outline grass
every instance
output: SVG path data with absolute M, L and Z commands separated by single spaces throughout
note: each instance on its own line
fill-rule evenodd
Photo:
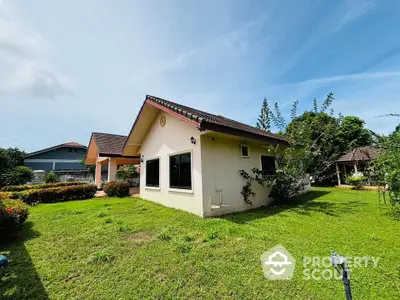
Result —
M 328 299 L 344 299 L 342 282 L 335 280 L 303 280 L 303 256 L 328 256 L 331 249 L 348 256 L 371 256 L 380 257 L 378 268 L 353 268 L 351 282 L 354 299 L 394 299 L 400 296 L 400 224 L 379 208 L 376 192 L 318 188 L 300 198 L 297 205 L 269 207 L 249 212 L 229 215 L 221 218 L 203 219 L 190 214 L 138 199 L 124 198 L 106 198 L 64 203 L 40 205 L 31 209 L 31 215 L 23 231 L 23 240 L 0 246 L 0 253 L 5 254 L 13 260 L 8 267 L 0 271 L 0 299 L 114 299 L 169 298 Z M 261 254 L 277 244 L 283 244 L 296 259 L 295 277 L 288 281 L 269 281 L 264 279 L 259 259 Z

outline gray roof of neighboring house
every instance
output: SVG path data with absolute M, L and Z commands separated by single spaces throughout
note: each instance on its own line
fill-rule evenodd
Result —
M 356 148 L 341 156 L 337 161 L 338 162 L 342 162 L 361 161 L 371 161 L 376 159 L 380 152 L 380 149 L 376 147 L 370 146 L 366 146 L 368 147 L 362 147 Z
M 51 147 L 47 148 L 33 152 L 27 154 L 25 157 L 28 157 L 46 152 L 61 148 L 65 147 L 72 148 L 78 148 L 87 149 L 87 147 L 83 145 L 76 142 L 68 142 L 66 143 L 61 144 Z

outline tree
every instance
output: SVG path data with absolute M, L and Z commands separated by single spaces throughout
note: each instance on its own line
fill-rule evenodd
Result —
M 5 173 L 5 177 L 6 185 L 23 185 L 32 180 L 34 175 L 32 170 L 28 167 L 24 166 L 17 166 Z
M 13 178 L 9 178 L 7 177 L 16 175 L 19 171 L 13 173 L 9 173 L 18 166 L 23 166 L 24 160 L 26 153 L 22 151 L 17 148 L 10 148 L 6 149 L 4 148 L 0 148 L 0 186 L 6 185 L 13 181 Z
M 139 173 L 134 165 L 127 165 L 120 167 L 120 168 L 117 172 L 117 178 L 119 178 L 125 181 L 129 180 L 130 179 L 137 178 L 139 175 Z
M 265 98 L 264 98 L 262 106 L 260 113 L 256 126 L 257 127 L 263 130 L 270 131 L 271 127 L 271 113 L 269 108 L 267 99 Z
M 338 140 L 340 143 L 339 150 L 342 152 L 346 152 L 357 147 L 368 146 L 372 145 L 373 141 L 373 137 L 372 136 L 371 131 L 365 128 L 364 127 L 365 122 L 359 118 L 354 116 L 345 116 L 342 121 L 338 133 Z

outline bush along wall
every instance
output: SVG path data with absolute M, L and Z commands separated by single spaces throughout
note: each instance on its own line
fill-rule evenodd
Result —
M 40 203 L 51 203 L 86 199 L 93 198 L 97 190 L 96 185 L 86 184 L 78 184 L 80 185 L 66 186 L 56 187 L 37 189 L 29 189 L 24 191 L 14 192 L 6 192 L 0 193 L 0 199 L 3 197 L 7 197 L 11 199 L 19 199 L 27 204 Z
M 72 186 L 79 185 L 83 185 L 88 183 L 82 182 L 60 182 L 58 183 L 53 183 L 41 184 L 29 185 L 5 186 L 1 188 L 0 189 L 1 192 L 15 192 L 34 189 L 39 189 L 57 187 Z
M 112 181 L 114 182 L 110 182 L 103 185 L 103 190 L 108 196 L 113 197 L 125 197 L 129 196 L 129 191 L 130 185 L 128 182 L 124 182 Z

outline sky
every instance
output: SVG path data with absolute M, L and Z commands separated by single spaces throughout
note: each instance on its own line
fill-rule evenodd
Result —
M 70 141 L 88 144 L 92 131 L 127 135 L 147 94 L 171 100 L 192 107 L 228 117 L 255 126 L 263 98 L 267 97 L 271 105 L 277 101 L 288 118 L 292 101 L 299 100 L 299 112 L 312 109 L 312 98 L 317 98 L 321 103 L 330 91 L 336 96 L 333 106 L 335 113 L 360 116 L 366 122 L 366 126 L 376 132 L 386 134 L 394 130 L 400 119 L 377 116 L 400 111 L 400 1 L 396 0 L 267 0 L 263 1 L 205 0 L 112 1 L 104 0 L 48 0 L 0 0 L 0 147 L 18 147 L 29 152 Z

